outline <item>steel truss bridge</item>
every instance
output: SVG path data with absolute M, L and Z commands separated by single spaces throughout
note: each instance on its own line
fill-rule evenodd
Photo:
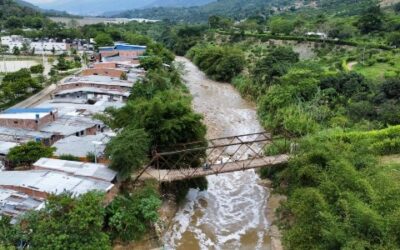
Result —
M 213 139 L 203 142 L 197 142 L 175 145 L 172 150 L 154 150 L 150 162 L 138 173 L 133 176 L 135 181 L 142 180 L 154 179 L 160 182 L 170 182 L 226 173 L 281 165 L 287 163 L 289 159 L 289 154 L 283 154 L 271 156 L 266 156 L 264 152 L 266 148 L 275 142 L 270 133 L 265 132 L 248 134 Z

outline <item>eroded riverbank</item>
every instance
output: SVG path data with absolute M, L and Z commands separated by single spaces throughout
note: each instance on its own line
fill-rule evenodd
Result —
M 271 190 L 262 184 L 257 174 L 252 169 L 244 172 L 239 172 L 208 177 L 209 187 L 207 191 L 203 192 L 192 190 L 188 194 L 186 202 L 180 208 L 172 221 L 171 226 L 163 238 L 166 249 L 280 249 L 279 234 L 276 229 L 271 227 L 271 222 L 274 218 L 273 213 L 280 202 L 267 202 L 277 200 L 271 196 Z M 193 104 L 195 111 L 204 115 L 204 122 L 208 128 L 207 137 L 212 138 L 264 131 L 257 119 L 256 109 L 254 105 L 244 100 L 232 85 L 220 83 L 208 79 L 195 65 L 185 58 L 178 57 L 177 62 L 184 65 L 184 74 L 183 78 L 193 96 Z

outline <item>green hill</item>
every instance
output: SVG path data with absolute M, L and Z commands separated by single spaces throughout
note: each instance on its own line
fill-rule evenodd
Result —
M 286 0 L 282 1 L 276 0 L 249 0 L 245 1 L 241 0 L 221 0 L 201 6 L 181 8 L 168 8 L 164 7 L 152 8 L 141 10 L 131 10 L 119 13 L 119 14 L 113 16 L 132 18 L 168 19 L 172 21 L 178 21 L 195 23 L 207 21 L 210 15 L 221 15 L 234 18 L 239 20 L 248 16 L 256 14 L 264 13 L 274 7 L 279 8 L 291 4 L 294 0 Z

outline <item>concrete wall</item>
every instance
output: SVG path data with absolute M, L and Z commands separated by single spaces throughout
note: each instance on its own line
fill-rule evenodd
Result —
M 116 69 L 104 68 L 94 68 L 92 69 L 87 69 L 81 72 L 81 75 L 86 76 L 95 75 L 108 76 L 120 78 L 124 71 Z
M 95 65 L 94 63 L 94 68 L 97 69 L 103 69 L 101 68 L 109 69 L 113 69 L 117 68 L 117 64 L 115 63 L 96 63 Z
M 53 113 L 50 113 L 45 116 L 41 118 L 37 121 L 36 119 L 20 119 L 4 118 L 0 118 L 0 126 L 8 127 L 13 128 L 19 128 L 33 130 L 38 130 L 44 126 L 56 120 L 57 118 L 57 112 Z
M 46 192 L 43 192 L 28 188 L 19 186 L 18 186 L 0 185 L 0 187 L 7 189 L 9 189 L 20 192 L 24 193 L 32 197 L 37 198 L 41 198 L 46 199 L 48 195 Z
M 118 86 L 102 84 L 90 83 L 70 83 L 72 84 L 67 84 L 58 86 L 57 91 L 66 90 L 77 88 L 86 87 L 93 87 L 111 90 L 122 91 L 120 92 L 128 91 L 131 89 L 130 87 Z

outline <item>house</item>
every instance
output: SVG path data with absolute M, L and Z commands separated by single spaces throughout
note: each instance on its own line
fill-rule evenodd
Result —
M 54 155 L 58 157 L 64 155 L 71 155 L 78 158 L 83 159 L 90 153 L 96 154 L 99 159 L 103 158 L 104 153 L 107 143 L 111 140 L 111 135 L 103 133 L 101 133 L 94 135 L 90 135 L 83 137 L 77 137 L 73 136 L 64 138 L 58 141 L 53 145 L 56 149 Z M 101 144 L 95 144 L 92 142 L 101 142 Z
M 323 39 L 327 39 L 328 37 L 329 36 L 325 33 L 321 32 L 308 32 L 304 35 L 308 36 L 319 37 L 317 38 Z
M 62 171 L 38 170 L 31 170 L 27 171 L 0 171 L 0 188 L 19 192 L 35 198 L 43 199 L 47 198 L 50 194 L 60 194 L 64 192 L 69 192 L 77 196 L 94 190 L 101 191 L 107 194 L 114 188 L 114 184 L 108 181 L 93 179 L 95 178 L 80 177 L 60 172 Z
M 124 44 L 116 44 L 115 46 L 105 47 L 101 47 L 99 48 L 100 60 L 103 61 L 111 61 L 106 58 L 111 58 L 115 57 L 114 61 L 123 61 L 136 60 L 145 53 L 147 47 L 145 46 L 136 45 Z M 115 60 L 115 58 L 118 58 L 118 60 Z
M 74 161 L 61 160 L 57 159 L 46 158 L 42 158 L 33 164 L 34 169 L 39 170 L 49 170 L 62 173 L 66 173 L 75 176 L 88 178 L 96 180 L 100 180 L 109 182 L 113 182 L 116 179 L 117 173 L 109 168 L 105 165 L 101 164 L 89 163 Z
M 12 108 L 7 110 L 0 113 L 0 126 L 12 128 L 18 128 L 39 131 L 43 127 L 48 124 L 56 120 L 58 115 L 56 110 L 49 108 L 21 108 L 23 109 L 16 108 L 14 109 Z
M 12 35 L 10 36 L 3 36 L 0 38 L 1 42 L 1 46 L 7 46 L 8 48 L 8 52 L 12 54 L 13 50 L 15 47 L 21 50 L 23 47 L 25 43 L 26 45 L 30 43 L 30 40 L 19 35 Z
M 54 40 L 49 39 L 51 40 L 47 41 L 43 41 L 45 40 L 30 43 L 30 48 L 33 49 L 34 49 L 35 53 L 40 54 L 44 52 L 53 52 L 57 54 L 61 54 L 69 51 L 71 47 L 70 48 L 70 44 L 63 41 L 64 42 L 57 42 Z
M 0 215 L 5 215 L 11 217 L 11 223 L 13 224 L 17 223 L 17 219 L 21 216 L 27 212 L 31 210 L 39 210 L 43 208 L 45 204 L 44 199 L 40 198 L 35 198 L 25 194 L 21 192 L 15 191 L 10 189 L 0 188 Z
M 88 76 L 82 76 L 67 78 L 63 83 L 59 84 L 58 88 L 56 92 L 63 90 L 86 87 L 92 87 L 104 89 L 115 90 L 123 92 L 128 91 L 133 87 L 134 83 L 129 81 L 119 79 L 119 78 L 109 76 L 92 75 Z

